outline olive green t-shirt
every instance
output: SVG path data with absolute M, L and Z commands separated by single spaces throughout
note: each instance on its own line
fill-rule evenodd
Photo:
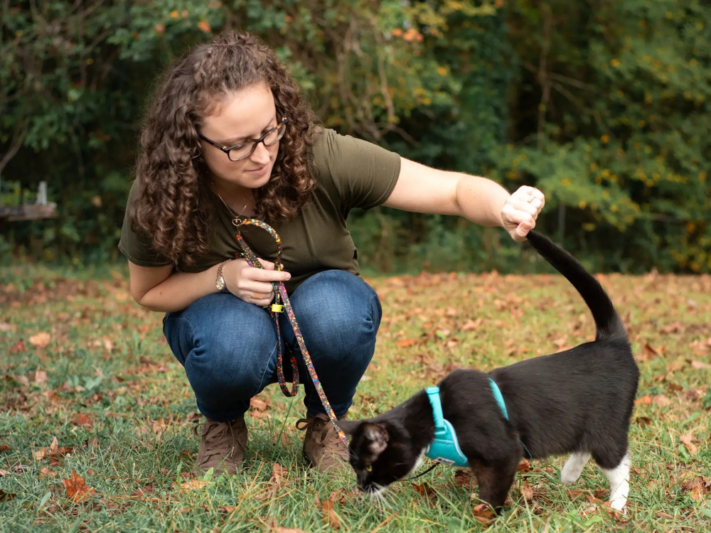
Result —
M 357 251 L 346 225 L 347 216 L 352 208 L 369 209 L 385 202 L 394 188 L 400 171 L 400 156 L 376 145 L 325 129 L 318 136 L 313 147 L 313 175 L 317 183 L 310 200 L 293 219 L 276 223 L 272 226 L 281 237 L 283 249 L 282 259 L 284 270 L 291 274 L 291 280 L 285 283 L 288 293 L 292 291 L 307 278 L 323 270 L 340 269 L 359 275 Z M 232 217 L 226 206 L 220 204 L 209 249 L 191 265 L 180 263 L 173 265 L 178 272 L 201 272 L 227 259 L 234 259 L 241 250 L 236 240 Z M 153 267 L 171 265 L 171 261 L 152 250 L 150 243 L 138 237 L 131 229 L 127 208 L 118 248 L 128 260 L 139 266 Z M 258 257 L 274 261 L 277 249 L 273 238 L 264 230 L 251 226 L 241 226 L 241 232 L 246 242 Z M 129 206 L 138 191 L 135 181 L 129 194 Z

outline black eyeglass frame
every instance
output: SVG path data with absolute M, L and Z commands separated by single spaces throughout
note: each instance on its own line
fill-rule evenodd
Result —
M 268 130 L 259 139 L 251 139 L 241 144 L 229 147 L 225 147 L 199 133 L 198 136 L 203 140 L 225 153 L 230 161 L 235 162 L 245 159 L 251 156 L 260 142 L 266 147 L 272 146 L 282 139 L 285 132 L 285 127 L 288 121 L 288 117 L 283 117 L 280 123 L 275 127 Z M 252 143 L 252 147 L 249 153 L 237 159 L 232 159 L 230 156 L 230 152 L 236 149 L 240 149 L 249 144 Z M 282 133 L 279 134 L 273 143 L 269 144 L 265 143 L 265 138 L 272 133 L 282 128 Z

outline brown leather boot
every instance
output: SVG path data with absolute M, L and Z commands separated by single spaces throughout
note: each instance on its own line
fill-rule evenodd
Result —
M 215 475 L 224 471 L 233 476 L 243 461 L 248 437 L 248 432 L 245 421 L 244 416 L 229 422 L 220 422 L 206 418 L 200 433 L 201 440 L 194 472 L 199 475 L 213 467 Z M 197 426 L 193 433 L 198 434 Z
M 349 452 L 341 441 L 328 416 L 321 414 L 316 414 L 314 418 L 307 418 L 298 420 L 296 426 L 298 430 L 306 431 L 303 447 L 303 453 L 312 466 L 320 472 L 325 472 L 331 468 L 348 466 Z M 341 419 L 347 418 L 344 415 Z

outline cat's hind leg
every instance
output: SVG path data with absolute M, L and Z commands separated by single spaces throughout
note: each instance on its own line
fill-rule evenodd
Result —
M 622 510 L 626 504 L 629 493 L 629 476 L 631 461 L 628 454 L 625 454 L 619 465 L 614 468 L 610 469 L 601 468 L 610 482 L 610 500 L 612 509 Z
M 590 453 L 586 452 L 574 452 L 568 459 L 561 472 L 561 481 L 565 484 L 571 484 L 577 481 L 590 457 Z
M 629 476 L 631 461 L 628 453 L 624 454 L 621 460 L 614 462 L 610 462 L 609 458 L 599 457 L 593 452 L 594 458 L 607 478 L 610 484 L 610 497 L 611 507 L 619 511 L 623 509 L 626 504 L 629 493 Z

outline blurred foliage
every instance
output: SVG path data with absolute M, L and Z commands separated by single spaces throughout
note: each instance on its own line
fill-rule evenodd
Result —
M 709 100 L 711 88 L 711 5 L 701 0 L 593 0 L 571 3 L 560 0 L 422 1 L 380 0 L 227 0 L 140 0 L 36 1 L 3 2 L 0 53 L 0 196 L 4 204 L 30 200 L 39 180 L 49 182 L 49 199 L 60 206 L 57 221 L 0 222 L 0 256 L 9 259 L 11 251 L 38 259 L 93 262 L 117 259 L 117 243 L 133 166 L 144 101 L 159 73 L 173 58 L 225 28 L 253 31 L 274 47 L 300 84 L 324 125 L 382 144 L 406 157 L 437 167 L 490 176 L 512 190 L 525 183 L 544 189 L 549 202 L 538 226 L 557 237 L 592 268 L 638 272 L 655 268 L 666 271 L 707 272 L 711 270 L 711 241 L 707 174 L 711 157 Z M 499 231 L 479 228 L 463 220 L 378 209 L 353 215 L 352 228 L 365 265 L 385 271 L 429 269 L 522 270 L 519 248 Z

